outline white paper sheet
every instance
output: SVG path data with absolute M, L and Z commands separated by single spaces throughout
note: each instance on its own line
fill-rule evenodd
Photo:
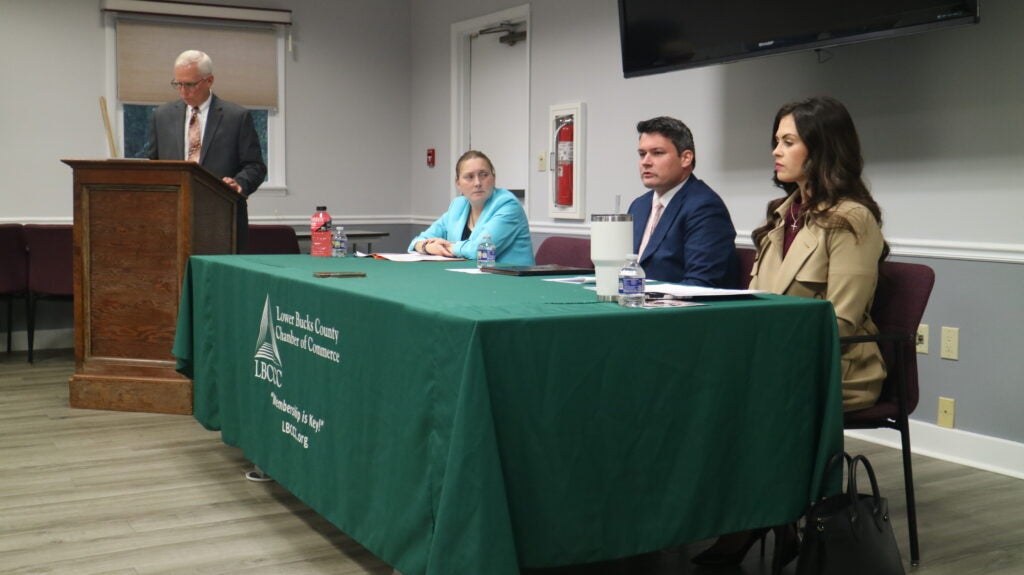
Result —
M 683 299 L 698 297 L 725 297 L 755 294 L 764 292 L 759 290 L 725 289 L 662 283 L 652 285 L 648 284 L 645 288 L 645 293 L 660 293 Z
M 454 258 L 437 255 L 430 255 L 413 252 L 399 253 L 380 253 L 366 254 L 358 251 L 353 254 L 357 257 L 372 257 L 376 259 L 383 259 L 391 261 L 404 262 L 429 261 L 465 261 L 465 258 Z

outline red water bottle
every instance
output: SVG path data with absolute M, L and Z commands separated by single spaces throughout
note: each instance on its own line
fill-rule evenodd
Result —
M 330 257 L 332 253 L 331 239 L 332 233 L 332 219 L 325 206 L 317 206 L 316 212 L 311 218 L 310 231 L 311 229 L 311 255 L 317 257 Z

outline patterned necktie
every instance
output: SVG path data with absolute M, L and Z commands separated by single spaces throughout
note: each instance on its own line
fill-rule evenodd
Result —
M 193 107 L 188 130 L 188 138 L 189 142 L 188 147 L 187 161 L 198 163 L 201 149 L 201 134 L 199 112 L 199 107 Z
M 642 257 L 652 234 L 659 221 L 664 207 L 659 198 L 655 194 L 653 209 L 643 236 L 639 251 L 638 256 Z

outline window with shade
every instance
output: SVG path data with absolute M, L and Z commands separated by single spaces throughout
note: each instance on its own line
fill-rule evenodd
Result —
M 185 20 L 156 16 L 119 13 L 114 14 L 111 24 L 116 34 L 117 99 L 121 115 L 123 157 L 142 158 L 148 143 L 151 117 L 157 106 L 180 97 L 171 84 L 174 60 L 183 50 L 194 49 L 205 52 L 212 58 L 215 81 L 213 91 L 217 96 L 248 108 L 255 123 L 268 173 L 264 188 L 285 188 L 284 167 L 284 117 L 282 107 L 283 57 L 284 43 L 280 26 L 270 24 L 226 22 L 218 20 Z

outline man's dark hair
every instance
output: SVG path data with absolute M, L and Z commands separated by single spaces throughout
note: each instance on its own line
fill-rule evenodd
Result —
M 690 150 L 695 155 L 691 166 L 695 168 L 696 160 L 695 148 L 692 134 L 689 128 L 681 121 L 671 117 L 661 116 L 637 123 L 637 130 L 639 134 L 659 134 L 669 139 L 676 148 L 677 154 L 681 156 L 685 150 Z

